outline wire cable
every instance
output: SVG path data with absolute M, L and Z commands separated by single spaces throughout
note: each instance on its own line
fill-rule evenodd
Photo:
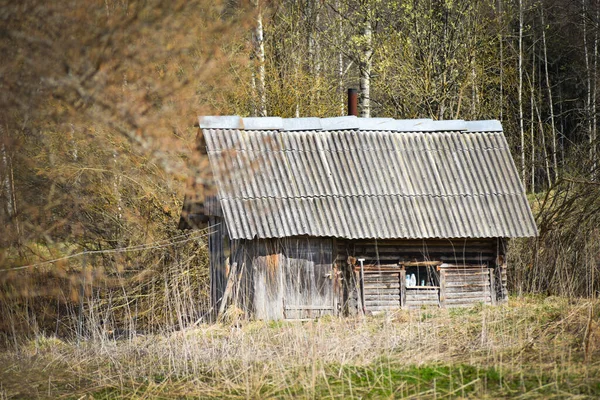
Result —
M 0 272 L 5 272 L 25 269 L 30 268 L 34 268 L 77 257 L 90 254 L 100 254 L 121 253 L 161 248 L 168 247 L 173 245 L 187 242 L 208 236 L 216 231 L 211 231 L 205 232 L 206 230 L 211 229 L 221 224 L 220 222 L 205 229 L 201 230 L 201 234 L 196 235 L 184 234 L 161 240 L 151 243 L 127 247 L 114 249 L 85 251 L 58 258 L 38 263 L 15 267 L 12 268 L 0 269 Z M 182 240 L 173 241 L 173 239 L 177 239 L 185 236 L 192 236 Z

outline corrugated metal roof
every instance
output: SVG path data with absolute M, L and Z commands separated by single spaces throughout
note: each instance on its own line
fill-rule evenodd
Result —
M 351 238 L 415 238 L 524 237 L 537 235 L 537 229 L 505 139 L 498 121 L 448 121 L 341 118 L 321 119 L 281 119 L 273 118 L 205 117 L 200 119 L 224 217 L 232 239 L 270 238 L 303 235 Z M 303 122 L 311 130 L 302 130 Z

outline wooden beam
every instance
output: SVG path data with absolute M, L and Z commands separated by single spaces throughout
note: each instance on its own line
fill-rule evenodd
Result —
M 491 301 L 492 305 L 496 305 L 496 300 L 497 300 L 496 296 L 495 283 L 495 269 L 491 268 L 489 270 L 490 287 L 491 297 Z
M 417 262 L 399 262 L 400 265 L 404 267 L 412 267 L 431 266 L 437 266 L 442 264 L 442 261 L 419 261 Z
M 439 295 L 440 307 L 441 307 L 445 308 L 446 304 L 446 270 L 440 270 L 440 277 L 439 275 L 440 287 Z
M 402 268 L 400 272 L 399 280 L 400 286 L 400 304 L 403 308 L 406 304 L 406 272 L 404 268 Z

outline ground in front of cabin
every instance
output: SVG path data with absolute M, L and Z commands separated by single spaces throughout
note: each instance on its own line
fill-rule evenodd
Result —
M 496 307 L 478 306 L 467 309 L 428 309 L 355 319 L 326 318 L 307 322 L 236 322 L 199 326 L 192 329 L 167 334 L 120 339 L 99 339 L 77 343 L 42 337 L 0 352 L 0 399 L 19 398 L 67 398 L 82 399 L 145 398 L 436 398 L 447 397 L 486 398 L 511 397 L 535 398 L 564 397 L 591 398 L 600 396 L 600 302 L 552 297 L 529 297 L 510 300 L 508 305 Z

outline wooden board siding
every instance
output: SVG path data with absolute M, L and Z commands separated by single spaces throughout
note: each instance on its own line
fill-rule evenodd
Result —
M 406 292 L 406 308 L 412 309 L 416 308 L 420 308 L 424 306 L 433 306 L 437 307 L 440 305 L 439 298 L 439 287 L 407 287 Z
M 497 240 L 419 240 L 363 241 L 326 238 L 295 237 L 282 239 L 252 240 L 231 240 L 231 266 L 236 262 L 237 282 L 229 286 L 238 288 L 233 294 L 236 306 L 258 319 L 304 319 L 336 314 L 353 315 L 427 306 L 453 307 L 481 302 L 489 304 L 499 303 L 506 299 L 506 267 L 496 267 L 496 259 L 500 260 Z M 227 272 L 225 257 L 221 257 L 220 265 L 211 258 L 211 267 L 218 268 L 210 274 L 218 297 L 227 283 L 223 278 L 223 272 Z M 424 282 L 425 287 L 406 287 L 406 276 L 416 273 L 419 285 Z M 224 242 L 219 243 L 210 239 L 211 251 L 222 249 Z M 441 261 L 451 259 L 472 261 L 468 263 L 443 263 L 444 267 L 440 268 Z M 362 279 L 358 259 L 365 257 Z
M 443 264 L 440 269 L 440 274 L 444 276 L 444 300 L 442 305 L 446 307 L 454 307 L 471 305 L 477 303 L 492 304 L 493 299 L 490 275 L 490 268 L 486 265 L 475 265 L 471 264 L 465 265 L 459 265 Z
M 387 270 L 370 270 L 368 269 L 364 271 L 364 275 L 362 287 L 364 291 L 364 312 L 392 311 L 401 308 L 401 301 L 402 283 L 400 279 L 400 270 L 393 271 Z
M 209 273 L 210 280 L 211 304 L 215 315 L 220 306 L 222 297 L 225 291 L 227 282 L 226 247 L 223 242 L 228 241 L 226 226 L 221 218 L 217 217 L 209 217 L 209 231 L 208 242 L 210 274 Z
M 340 291 L 340 285 L 333 261 L 332 239 L 302 238 L 287 238 L 249 241 L 237 240 L 232 248 L 232 260 L 244 266 L 245 270 L 241 285 L 241 295 L 237 304 L 257 319 L 271 320 L 284 319 L 302 319 L 318 317 L 325 315 L 337 314 L 337 299 L 335 293 Z
M 498 255 L 499 248 L 497 239 L 434 239 L 412 240 L 359 240 L 347 241 L 347 252 L 355 258 L 364 258 L 366 264 L 393 264 L 402 261 L 422 261 L 433 260 L 456 264 L 471 264 L 494 263 Z

